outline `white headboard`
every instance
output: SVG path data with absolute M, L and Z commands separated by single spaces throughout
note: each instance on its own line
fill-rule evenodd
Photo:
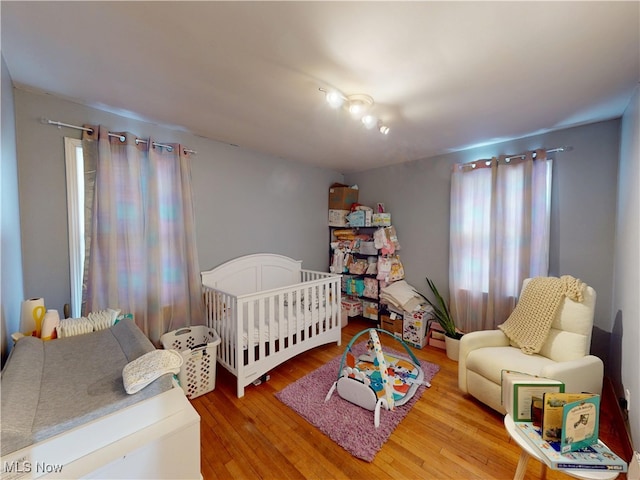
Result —
M 205 286 L 218 289 L 230 294 L 238 296 L 296 284 L 302 280 L 300 274 L 302 261 L 276 254 L 252 254 L 231 260 L 208 271 L 201 272 L 202 284 Z

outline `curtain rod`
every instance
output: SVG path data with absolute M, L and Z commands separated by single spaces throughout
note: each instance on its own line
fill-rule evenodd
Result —
M 557 147 L 546 149 L 540 149 L 546 151 L 546 153 L 563 152 L 572 150 L 572 146 L 560 146 L 562 147 Z M 505 160 L 509 160 L 519 158 L 525 158 L 526 154 L 527 153 L 523 153 L 523 154 L 514 155 L 505 157 Z M 535 150 L 534 152 L 534 159 L 535 157 Z
M 93 129 L 69 124 L 57 121 L 53 121 L 42 117 L 41 122 L 45 124 L 54 125 L 59 127 L 64 127 L 71 128 L 93 133 Z M 152 142 L 152 146 L 156 147 L 160 147 L 167 148 L 170 152 L 173 148 L 173 146 L 156 142 Z M 125 137 L 122 135 L 108 132 L 109 137 L 115 137 L 119 138 L 121 142 L 125 142 Z M 182 152 L 192 154 L 196 154 L 198 153 L 194 150 L 184 148 Z M 137 138 L 135 140 L 135 144 L 142 143 L 148 143 L 148 140 Z
M 482 168 L 490 166 L 492 159 L 481 159 L 461 164 L 457 164 L 452 167 L 455 169 L 460 169 L 469 168 L 473 169 L 478 168 Z M 574 148 L 571 146 L 559 146 L 561 147 L 546 148 L 536 149 L 539 150 L 543 150 L 547 153 L 562 152 L 570 151 Z M 527 152 L 519 154 L 513 155 L 503 157 L 506 163 L 510 162 L 513 159 L 521 159 L 526 157 Z M 533 158 L 537 157 L 536 156 L 535 150 L 532 150 L 533 154 Z M 482 165 L 484 162 L 484 166 Z

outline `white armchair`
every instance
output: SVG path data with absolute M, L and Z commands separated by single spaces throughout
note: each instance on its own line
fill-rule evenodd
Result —
M 462 337 L 460 345 L 458 382 L 460 389 L 476 398 L 498 412 L 506 413 L 501 403 L 501 371 L 505 369 L 556 379 L 565 383 L 565 392 L 588 392 L 600 394 L 602 390 L 604 367 L 601 359 L 589 354 L 593 324 L 596 293 L 592 287 L 585 286 L 583 302 L 577 302 L 565 297 L 561 302 L 553 321 L 548 335 L 540 351 L 535 354 L 526 354 L 519 348 L 511 345 L 508 337 L 500 330 L 490 330 L 467 333 Z M 524 288 L 530 279 L 526 279 L 523 284 Z

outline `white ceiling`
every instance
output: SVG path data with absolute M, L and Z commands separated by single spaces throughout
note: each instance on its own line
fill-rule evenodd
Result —
M 628 2 L 21 2 L 1 1 L 2 52 L 15 86 L 48 93 L 87 105 L 284 158 L 349 172 L 414 160 L 474 146 L 617 117 L 622 115 L 640 78 L 640 2 Z M 375 99 L 374 111 L 392 130 L 386 137 L 350 119 L 346 111 L 329 109 L 319 88 L 338 88 L 345 94 L 367 93 Z

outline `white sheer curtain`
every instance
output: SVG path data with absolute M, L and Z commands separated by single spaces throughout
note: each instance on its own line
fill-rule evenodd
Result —
M 204 319 L 196 244 L 189 155 L 177 144 L 158 146 L 151 139 L 146 142 L 138 142 L 135 136 L 127 133 L 111 134 L 104 127 L 86 126 L 94 131 L 84 133 L 85 170 L 95 177 L 86 180 L 85 184 L 90 190 L 86 215 L 86 261 L 83 295 L 83 313 L 108 308 L 119 308 L 125 313 L 133 313 L 137 325 L 158 345 L 161 334 L 192 324 L 202 324 Z
M 451 187 L 450 239 L 450 298 L 451 310 L 458 327 L 465 332 L 493 329 L 507 318 L 513 308 L 523 280 L 528 277 L 548 275 L 552 162 L 542 149 L 534 154 L 529 153 L 518 159 L 503 157 L 453 167 Z

